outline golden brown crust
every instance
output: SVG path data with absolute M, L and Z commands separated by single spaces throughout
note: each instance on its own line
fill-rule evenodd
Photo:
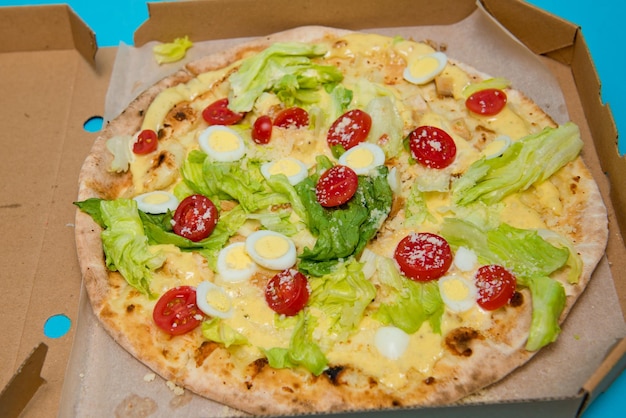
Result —
M 108 271 L 105 266 L 99 227 L 89 216 L 79 211 L 76 216 L 76 243 L 84 282 L 96 315 L 115 340 L 134 356 L 165 378 L 216 401 L 256 414 L 274 414 L 442 404 L 452 402 L 500 379 L 530 359 L 535 354 L 524 349 L 531 315 L 531 298 L 527 291 L 521 293 L 515 307 L 510 306 L 495 314 L 494 325 L 486 331 L 463 327 L 451 331 L 445 336 L 446 346 L 445 354 L 427 377 L 417 375 L 398 391 L 390 389 L 358 370 L 344 365 L 333 365 L 318 377 L 299 371 L 273 369 L 263 360 L 254 361 L 244 368 L 236 365 L 230 352 L 220 345 L 202 340 L 199 328 L 175 339 L 160 332 L 150 319 L 153 303 L 129 287 L 119 273 Z M 78 201 L 93 197 L 108 199 L 133 193 L 131 173 L 118 174 L 107 171 L 112 158 L 106 149 L 106 140 L 112 136 L 133 134 L 141 126 L 144 112 L 157 94 L 165 88 L 182 83 L 203 72 L 221 68 L 276 41 L 290 40 L 313 41 L 347 32 L 327 28 L 307 27 L 260 39 L 225 52 L 209 56 L 187 65 L 185 69 L 161 81 L 141 95 L 117 118 L 108 125 L 96 142 L 81 171 Z M 567 303 L 562 320 L 585 288 L 598 260 L 602 257 L 607 237 L 606 212 L 597 187 L 580 158 L 563 170 L 555 185 L 565 198 L 563 203 L 568 217 L 559 228 L 571 238 L 586 264 L 579 283 L 568 287 Z M 510 97 L 522 110 L 534 131 L 555 124 L 538 106 L 518 92 L 511 90 Z M 482 149 L 491 138 L 487 127 L 459 127 L 459 131 L 484 132 L 476 136 L 475 148 Z M 172 123 L 192 123 L 196 115 L 183 105 L 172 115 Z M 470 68 L 457 63 L 476 77 L 485 76 Z

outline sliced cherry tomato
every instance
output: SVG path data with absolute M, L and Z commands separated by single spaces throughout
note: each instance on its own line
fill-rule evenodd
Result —
M 272 131 L 272 121 L 270 117 L 266 115 L 263 115 L 256 119 L 253 125 L 251 133 L 252 138 L 255 143 L 260 144 L 266 144 L 270 142 Z
M 155 306 L 153 312 L 153 320 L 159 328 L 171 335 L 180 335 L 188 332 L 196 328 L 202 321 L 203 315 L 196 304 L 196 292 L 194 288 L 189 286 L 179 286 L 169 290 L 160 297 Z
M 210 125 L 233 125 L 242 120 L 245 115 L 246 114 L 232 111 L 228 107 L 229 102 L 227 97 L 214 102 L 205 108 L 202 113 L 203 119 Z
M 294 269 L 286 269 L 271 278 L 268 282 L 265 291 L 265 298 L 270 308 L 279 314 L 291 316 L 295 315 L 305 307 L 310 295 L 307 279 L 303 274 Z
M 333 207 L 338 206 L 350 200 L 357 190 L 358 184 L 358 176 L 350 167 L 342 165 L 338 165 L 329 169 L 322 174 L 317 182 L 315 191 L 318 202 L 324 207 Z
M 516 278 L 512 273 L 502 266 L 498 265 L 489 265 L 480 267 L 475 276 L 475 280 L 478 291 L 478 298 L 477 303 L 483 308 L 487 310 L 495 310 L 507 304 L 514 295 L 516 287 Z
M 202 195 L 196 194 L 187 197 L 180 202 L 173 216 L 173 232 L 195 242 L 199 241 L 206 238 L 213 232 L 218 220 L 218 212 L 216 207 L 211 200 Z
M 309 125 L 309 115 L 307 111 L 301 108 L 297 107 L 292 107 L 283 110 L 277 114 L 274 120 L 273 125 L 283 128 L 300 128 L 305 127 Z
M 505 106 L 507 102 L 507 96 L 504 91 L 497 89 L 486 89 L 475 92 L 466 99 L 466 107 L 472 112 L 480 115 L 489 116 L 498 114 Z
M 451 249 L 447 241 L 443 238 L 435 234 L 424 232 L 419 233 L 412 233 L 403 238 L 399 243 L 395 249 L 394 258 L 399 266 L 402 273 L 409 278 L 416 281 L 428 281 L 437 279 L 444 275 L 448 270 L 452 261 L 452 254 Z
M 133 152 L 136 154 L 143 155 L 147 154 L 156 150 L 158 145 L 158 137 L 156 132 L 150 129 L 146 129 L 141 131 L 138 136 L 136 141 L 133 145 Z
M 409 134 L 409 144 L 412 156 L 421 164 L 430 168 L 441 169 L 447 167 L 454 161 L 456 154 L 456 146 L 454 141 L 448 133 L 441 129 L 433 126 L 420 126 Z
M 364 141 L 367 137 L 371 128 L 372 121 L 370 115 L 363 111 L 358 109 L 354 109 L 347 112 L 334 121 L 329 130 L 327 136 L 327 142 L 330 147 L 341 145 L 345 151 Z

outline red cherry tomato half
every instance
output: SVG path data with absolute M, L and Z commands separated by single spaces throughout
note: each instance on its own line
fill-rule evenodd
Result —
M 456 154 L 456 146 L 454 141 L 448 133 L 441 129 L 433 126 L 421 126 L 412 131 L 409 137 L 409 144 L 412 156 L 421 164 L 430 168 L 441 169 L 447 167 L 454 161 Z
M 416 281 L 428 281 L 437 279 L 444 275 L 448 270 L 452 261 L 452 254 L 451 249 L 448 243 L 444 238 L 432 233 L 420 232 L 422 233 L 411 233 L 400 241 L 395 250 L 394 258 L 399 266 L 402 273 L 409 278 Z
M 513 296 L 516 288 L 516 278 L 512 273 L 502 266 L 498 265 L 490 265 L 479 268 L 475 276 L 475 281 L 478 291 L 478 298 L 477 303 L 483 308 L 487 310 L 495 310 L 507 304 Z
M 324 207 L 333 207 L 338 206 L 350 200 L 357 190 L 358 184 L 358 176 L 349 166 L 338 165 L 329 169 L 322 174 L 317 182 L 315 191 L 318 202 Z
M 307 111 L 301 108 L 297 107 L 292 107 L 283 110 L 277 114 L 274 120 L 273 124 L 278 127 L 285 128 L 300 128 L 305 127 L 309 125 L 309 115 Z
M 475 92 L 466 99 L 466 107 L 472 112 L 480 115 L 489 116 L 498 114 L 505 106 L 507 102 L 507 96 L 504 91 L 497 89 L 486 89 Z
M 265 291 L 265 298 L 270 308 L 279 314 L 290 316 L 295 315 L 305 307 L 310 295 L 307 278 L 301 273 L 294 269 L 286 269 L 271 278 L 268 282 Z
M 234 112 L 228 108 L 229 101 L 227 97 L 214 102 L 205 108 L 202 113 L 203 119 L 210 125 L 233 125 L 242 120 L 245 115 L 244 113 Z
M 155 306 L 153 312 L 153 320 L 159 328 L 171 335 L 180 335 L 188 332 L 196 328 L 201 322 L 203 318 L 203 314 L 196 305 L 196 292 L 194 288 L 189 286 L 181 286 L 170 289 L 160 297 Z
M 202 195 L 196 194 L 187 197 L 180 202 L 173 216 L 173 232 L 190 240 L 196 242 L 206 238 L 213 232 L 218 220 L 218 212 L 216 207 L 211 200 Z
M 133 145 L 133 152 L 136 154 L 143 155 L 147 154 L 156 150 L 158 145 L 158 137 L 156 132 L 152 130 L 147 129 L 141 131 L 138 136 L 136 141 Z
M 340 145 L 346 150 L 351 148 L 364 141 L 367 137 L 371 128 L 372 121 L 370 115 L 363 111 L 358 109 L 352 109 L 341 116 L 330 126 L 327 136 L 327 142 L 330 147 Z
M 272 121 L 270 117 L 266 115 L 263 115 L 256 119 L 253 125 L 251 133 L 252 138 L 255 143 L 260 144 L 266 144 L 270 142 L 272 131 Z

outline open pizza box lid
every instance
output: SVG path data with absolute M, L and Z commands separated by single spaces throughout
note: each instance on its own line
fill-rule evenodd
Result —
M 84 317 L 90 314 L 82 294 L 80 273 L 75 251 L 73 226 L 79 169 L 98 133 L 87 130 L 89 119 L 104 115 L 107 92 L 118 52 L 125 46 L 97 50 L 94 33 L 66 6 L 0 7 L 0 78 L 3 136 L 2 192 L 0 204 L 3 238 L 0 262 L 1 290 L 4 297 L 2 329 L 4 352 L 0 359 L 0 387 L 6 387 L 21 364 L 43 340 L 48 351 L 35 350 L 43 364 L 40 375 L 19 381 L 35 393 L 31 401 L 0 396 L 0 415 L 6 416 L 28 402 L 23 416 L 48 416 L 53 411 L 76 412 L 76 402 L 83 404 L 94 395 L 112 399 L 124 399 L 126 394 L 115 394 L 115 387 L 122 387 L 128 376 L 115 372 L 136 361 L 117 357 L 116 346 L 108 356 L 117 363 L 110 373 L 97 375 L 111 382 L 100 387 L 88 385 L 92 369 L 84 369 L 84 353 L 110 350 L 109 346 L 94 347 Z M 267 0 L 260 8 L 253 1 L 204 1 L 149 4 L 150 18 L 134 35 L 137 48 L 151 41 L 168 41 L 187 34 L 194 42 L 252 37 L 310 24 L 358 30 L 454 25 L 482 8 L 539 58 L 559 82 L 570 118 L 580 126 L 585 145 L 583 155 L 599 184 L 608 207 L 610 235 L 607 254 L 596 275 L 610 278 L 582 309 L 601 334 L 605 328 L 595 311 L 603 312 L 606 297 L 614 311 L 611 338 L 603 341 L 592 370 L 568 394 L 552 393 L 526 399 L 496 400 L 422 411 L 429 416 L 466 416 L 468 412 L 485 416 L 578 416 L 597 395 L 604 391 L 626 366 L 623 312 L 626 312 L 626 281 L 620 280 L 626 270 L 626 252 L 622 238 L 626 233 L 626 188 L 617 187 L 617 180 L 626 176 L 626 160 L 617 153 L 617 131 L 609 108 L 601 102 L 599 80 L 580 29 L 574 25 L 518 0 L 449 0 L 435 1 L 397 0 L 392 7 L 381 1 L 350 0 L 346 1 Z M 70 332 L 59 339 L 44 335 L 45 321 L 59 313 L 70 319 Z M 159 413 L 169 415 L 190 412 L 183 407 L 172 412 L 167 401 Z M 395 416 L 418 415 L 416 410 L 394 410 Z M 576 330 L 571 335 L 582 340 L 585 332 Z M 579 360 L 565 359 L 564 368 Z M 167 390 L 168 398 L 176 396 Z

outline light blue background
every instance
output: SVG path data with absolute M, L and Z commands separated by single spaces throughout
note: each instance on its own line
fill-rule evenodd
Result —
M 624 132 L 626 128 L 626 85 L 623 80 L 626 70 L 626 29 L 625 0 L 528 0 L 528 2 L 580 26 L 593 58 L 602 84 L 601 94 L 603 101 L 610 105 L 619 132 Z M 149 17 L 145 0 L 69 0 L 66 1 L 96 34 L 98 45 L 102 47 L 118 45 L 120 41 L 133 45 L 133 34 L 137 27 Z M 599 418 L 626 417 L 626 372 L 622 372 L 619 378 L 585 411 L 584 418 Z M 7 6 L 31 4 L 59 4 L 62 0 L 0 0 L 0 6 Z M 622 139 L 619 144 L 620 154 L 626 154 L 626 140 Z M 575 361 L 571 364 L 575 367 Z

